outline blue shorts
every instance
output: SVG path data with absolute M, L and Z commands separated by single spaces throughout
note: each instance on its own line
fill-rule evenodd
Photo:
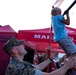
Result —
M 76 53 L 76 46 L 73 42 L 69 37 L 64 37 L 66 38 L 63 38 L 57 42 L 60 46 L 65 52 L 66 54 L 70 55 Z
M 35 71 L 35 75 L 43 75 L 43 72 L 39 70 L 36 69 Z

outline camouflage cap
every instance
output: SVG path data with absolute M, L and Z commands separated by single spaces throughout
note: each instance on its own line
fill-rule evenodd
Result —
M 5 52 L 9 54 L 12 48 L 12 47 L 21 45 L 24 41 L 22 40 L 18 40 L 14 37 L 12 37 L 12 38 L 8 40 L 5 44 L 3 48 Z

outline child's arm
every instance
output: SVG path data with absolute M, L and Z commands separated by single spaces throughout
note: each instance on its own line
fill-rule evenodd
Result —
M 70 25 L 70 20 L 69 13 L 70 12 L 66 13 L 66 18 L 67 19 L 63 18 L 62 22 L 67 25 Z

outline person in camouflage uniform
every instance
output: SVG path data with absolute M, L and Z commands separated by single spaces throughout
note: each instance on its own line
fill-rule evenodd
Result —
M 61 67 L 61 68 L 54 71 L 50 73 L 46 73 L 41 71 L 42 70 L 50 63 L 52 62 L 52 59 L 49 58 L 43 62 L 37 65 L 34 65 L 28 62 L 24 61 L 23 60 L 25 54 L 26 56 L 27 52 L 28 51 L 26 51 L 24 46 L 23 43 L 25 41 L 21 40 L 17 40 L 16 38 L 12 37 L 12 38 L 8 40 L 5 44 L 3 48 L 5 52 L 11 56 L 10 61 L 6 69 L 6 71 L 5 75 L 57 75 L 55 74 L 60 75 L 64 75 L 68 69 L 74 67 L 76 63 L 75 60 L 76 62 L 75 57 L 73 57 L 68 60 L 67 59 L 64 65 L 64 66 Z

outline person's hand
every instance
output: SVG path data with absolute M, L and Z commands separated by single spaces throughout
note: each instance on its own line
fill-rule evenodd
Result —
M 49 46 L 44 50 L 46 50 L 45 55 L 47 55 L 48 58 L 48 52 L 51 52 L 51 46 Z
M 66 13 L 66 15 L 69 14 L 69 11 L 65 10 L 63 14 L 63 17 Z
M 45 49 L 46 51 L 43 55 L 41 59 L 41 61 L 43 61 L 47 59 L 48 57 L 48 52 L 50 52 L 51 48 L 51 46 L 49 46 Z
M 46 52 L 47 51 L 51 50 L 51 46 L 49 46 L 46 48 Z
M 68 58 L 76 57 L 76 53 L 72 55 Z M 76 70 L 76 64 L 74 67 L 74 70 Z M 75 59 L 76 61 L 76 58 Z
M 52 60 L 56 58 L 58 56 L 58 52 L 51 52 L 51 56 L 50 57 Z
M 76 66 L 76 56 L 71 58 L 65 59 L 64 65 L 65 63 L 66 67 L 70 68 L 74 68 L 72 67 Z
M 69 11 L 65 13 L 67 14 L 65 15 L 69 15 Z
M 66 54 L 59 60 L 63 60 L 61 61 L 64 62 L 66 58 L 67 59 L 68 58 Z

